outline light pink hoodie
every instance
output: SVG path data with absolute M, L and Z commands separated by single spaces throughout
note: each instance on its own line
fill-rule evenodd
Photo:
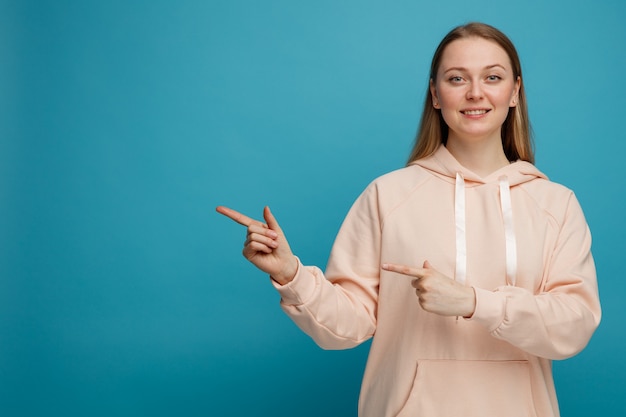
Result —
M 460 165 L 442 145 L 434 155 L 376 179 L 360 196 L 345 219 L 332 250 L 325 276 L 319 268 L 300 266 L 294 281 L 282 287 L 274 283 L 281 296 L 281 306 L 297 325 L 325 349 L 346 349 L 373 338 L 361 390 L 358 414 L 363 417 L 407 416 L 444 417 L 500 417 L 559 416 L 550 360 L 572 357 L 584 348 L 599 323 L 601 315 L 589 229 L 573 192 L 550 181 L 530 163 L 516 161 L 483 179 Z M 381 270 L 382 262 L 420 266 L 428 259 L 435 269 L 476 289 L 476 310 L 471 319 L 457 319 L 425 312 L 419 305 L 409 277 Z

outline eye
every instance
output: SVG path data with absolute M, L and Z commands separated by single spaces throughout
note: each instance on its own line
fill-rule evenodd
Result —
M 463 78 L 460 76 L 451 76 L 449 79 L 450 82 L 453 83 L 461 83 L 463 82 Z
M 497 75 L 490 75 L 488 76 L 487 77 L 487 81 L 492 82 L 496 82 L 502 79 L 503 78 Z

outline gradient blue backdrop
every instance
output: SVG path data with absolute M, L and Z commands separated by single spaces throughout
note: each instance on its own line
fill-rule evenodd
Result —
M 626 339 L 623 302 L 626 288 L 623 270 L 625 225 L 624 136 L 626 1 L 433 1 L 119 1 L 0 1 L 0 416 L 355 416 L 359 386 L 368 346 L 340 352 L 321 351 L 283 315 L 267 278 L 240 258 L 244 229 L 213 212 L 222 203 L 259 217 L 264 204 L 270 204 L 303 262 L 324 266 L 337 229 L 354 199 L 374 177 L 403 165 L 416 131 L 431 55 L 442 36 L 454 26 L 474 19 L 502 28 L 516 44 L 522 57 L 531 115 L 536 135 L 537 165 L 553 179 L 575 189 L 592 229 L 604 314 L 603 322 L 585 352 L 570 360 L 554 363 L 563 416 L 625 415 Z

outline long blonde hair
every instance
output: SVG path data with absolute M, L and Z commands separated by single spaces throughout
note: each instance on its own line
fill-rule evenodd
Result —
M 501 134 L 503 149 L 509 161 L 523 160 L 534 164 L 534 154 L 531 128 L 527 108 L 521 65 L 516 49 L 511 41 L 504 33 L 489 25 L 482 23 L 473 22 L 455 28 L 448 33 L 442 40 L 434 53 L 430 69 L 430 79 L 434 84 L 444 50 L 452 42 L 459 39 L 473 37 L 478 37 L 495 42 L 506 51 L 513 68 L 514 79 L 520 79 L 520 85 L 516 107 L 509 108 L 509 113 L 502 126 Z M 408 159 L 408 163 L 430 155 L 442 144 L 446 144 L 448 133 L 448 128 L 441 114 L 441 110 L 433 108 L 430 90 L 428 87 L 418 131 L 413 148 Z

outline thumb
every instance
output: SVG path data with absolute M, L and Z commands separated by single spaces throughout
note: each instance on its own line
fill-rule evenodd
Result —
M 428 269 L 432 269 L 433 267 L 431 263 L 427 260 L 425 260 L 423 266 L 423 268 Z
M 264 207 L 264 211 L 263 215 L 266 222 L 269 228 L 270 229 L 280 234 L 282 234 L 282 230 L 279 225 L 276 219 L 271 212 L 269 206 Z

